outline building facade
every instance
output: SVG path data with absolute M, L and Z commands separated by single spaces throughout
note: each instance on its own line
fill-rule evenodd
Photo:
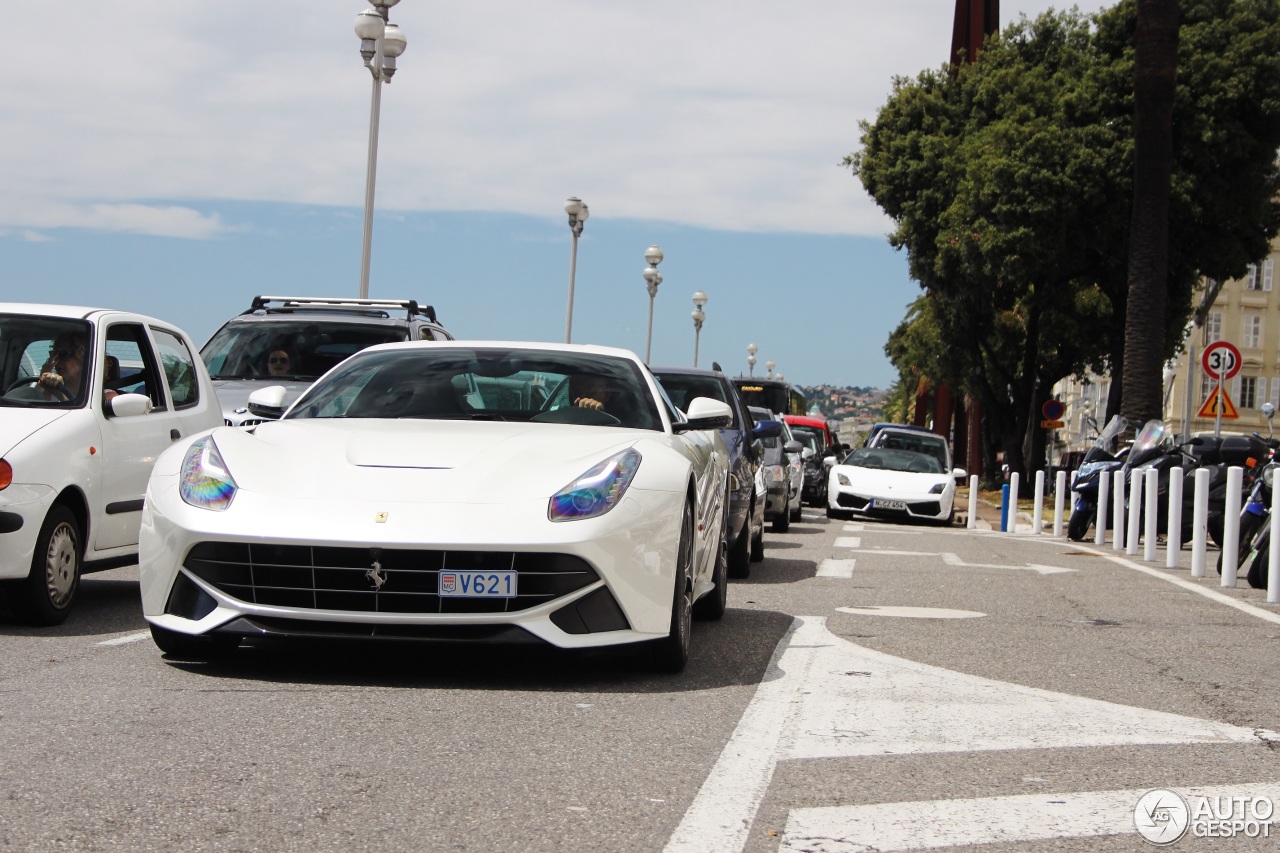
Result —
M 1269 256 L 1250 266 L 1244 278 L 1226 281 L 1205 316 L 1203 326 L 1193 326 L 1183 352 L 1167 366 L 1165 374 L 1165 419 L 1179 436 L 1214 431 L 1215 419 L 1208 411 L 1203 411 L 1216 383 L 1205 374 L 1201 362 L 1205 347 L 1217 341 L 1228 341 L 1237 347 L 1241 356 L 1241 364 L 1235 376 L 1222 384 L 1231 404 L 1223 407 L 1225 416 L 1232 407 L 1239 417 L 1222 419 L 1222 433 L 1268 433 L 1268 426 L 1259 409 L 1268 402 L 1280 408 L 1280 292 L 1276 288 L 1276 269 L 1280 256 L 1280 236 L 1272 242 Z

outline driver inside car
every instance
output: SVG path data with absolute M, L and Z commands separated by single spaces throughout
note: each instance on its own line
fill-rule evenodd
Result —
M 81 392 L 85 351 L 85 341 L 82 335 L 71 333 L 63 333 L 57 337 L 52 345 L 49 359 L 43 367 L 38 384 L 48 399 L 75 399 Z
M 570 384 L 570 398 L 574 406 L 609 412 L 608 405 L 614 394 L 612 384 L 608 378 L 599 375 L 588 374 L 572 376 Z

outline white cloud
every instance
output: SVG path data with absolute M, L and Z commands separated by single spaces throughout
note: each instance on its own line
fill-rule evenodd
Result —
M 857 146 L 858 120 L 871 119 L 887 95 L 891 78 L 942 64 L 949 50 L 953 4 L 942 0 L 907 0 L 887 5 L 833 0 L 594 3 L 583 0 L 492 0 L 453 4 L 406 0 L 391 10 L 410 42 L 394 81 L 383 91 L 377 196 L 379 209 L 506 211 L 559 217 L 562 198 L 577 193 L 591 204 L 593 215 L 674 221 L 721 229 L 883 235 L 888 224 L 839 160 Z M 363 198 L 371 81 L 361 64 L 351 23 L 362 4 L 356 0 L 221 0 L 216 4 L 61 0 L 54 49 L 42 38 L 15 39 L 0 57 L 0 224 L 23 229 L 70 227 L 206 238 L 227 226 L 197 210 L 200 199 L 242 199 L 361 207 Z M 1005 2 L 1004 19 L 1044 10 L 1045 1 Z

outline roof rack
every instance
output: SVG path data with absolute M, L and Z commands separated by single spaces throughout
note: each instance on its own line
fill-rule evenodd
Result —
M 320 306 L 339 308 L 399 308 L 407 311 L 409 321 L 416 316 L 422 316 L 434 323 L 439 324 L 433 305 L 422 305 L 416 300 L 382 299 L 368 299 L 337 297 L 333 298 L 285 296 L 267 296 L 259 295 L 254 297 L 250 309 L 243 313 L 250 313 L 261 310 L 268 311 L 290 311 L 298 308 Z M 279 308 L 272 309 L 267 303 L 281 303 Z

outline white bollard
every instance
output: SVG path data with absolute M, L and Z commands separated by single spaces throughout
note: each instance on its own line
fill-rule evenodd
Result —
M 1098 501 L 1095 519 L 1095 544 L 1104 545 L 1107 526 L 1108 499 L 1112 477 L 1104 472 L 1099 474 L 1098 487 Z
M 1267 571 L 1267 603 L 1280 603 L 1280 548 L 1276 548 L 1276 543 L 1280 541 L 1280 508 L 1277 504 L 1277 498 L 1280 493 L 1280 478 L 1275 478 L 1272 484 L 1272 494 L 1270 524 L 1269 555 Z
M 1153 468 L 1147 470 L 1144 499 L 1146 509 L 1144 539 L 1144 560 L 1150 562 L 1156 559 L 1158 540 L 1158 515 L 1159 511 L 1158 488 L 1159 471 Z
M 1010 504 L 1008 510 L 1007 521 L 1009 533 L 1016 533 L 1017 527 L 1018 500 L 1019 484 L 1020 476 L 1018 472 L 1012 472 L 1010 476 Z
M 977 525 L 977 509 L 979 486 L 979 479 L 978 475 L 971 475 L 969 485 L 968 511 L 967 524 L 967 529 L 976 529 Z
M 1064 503 L 1066 488 L 1067 475 L 1065 471 L 1057 471 L 1055 480 L 1054 534 L 1054 538 L 1060 538 L 1063 534 Z M 1074 499 L 1072 505 L 1074 506 Z
M 1168 501 L 1166 547 L 1166 568 L 1177 568 L 1179 564 L 1181 546 L 1182 508 L 1182 502 L 1184 478 L 1184 470 L 1180 467 L 1175 467 L 1170 470 Z
M 1143 486 L 1145 473 L 1144 469 L 1134 469 L 1131 475 L 1128 491 L 1128 528 L 1126 532 L 1125 554 L 1129 556 L 1137 556 L 1142 530 L 1142 510 L 1144 493 Z
M 1045 475 L 1043 470 L 1038 470 L 1035 475 L 1032 533 L 1038 535 L 1042 533 L 1042 528 L 1044 497 Z
M 1113 492 L 1112 496 L 1113 506 L 1113 549 L 1119 551 L 1124 550 L 1125 530 L 1124 522 L 1125 514 L 1125 473 L 1122 469 L 1113 472 Z
M 1191 577 L 1205 578 L 1207 539 L 1208 497 L 1210 478 L 1210 471 L 1202 468 L 1195 470 L 1193 501 L 1193 520 Z
M 1221 556 L 1222 556 L 1221 587 L 1233 589 L 1236 585 L 1236 571 L 1238 567 L 1239 549 L 1239 528 L 1241 508 L 1242 468 L 1238 466 L 1230 466 L 1227 470 L 1227 480 L 1224 511 L 1224 533 Z

